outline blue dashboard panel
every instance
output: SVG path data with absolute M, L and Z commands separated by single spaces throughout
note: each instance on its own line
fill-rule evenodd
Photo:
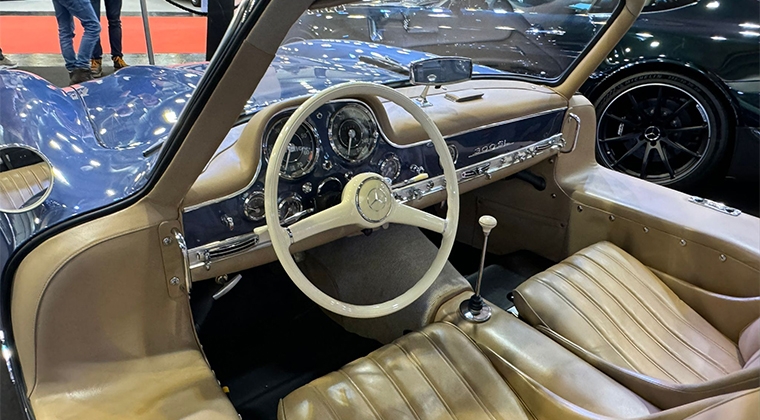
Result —
M 318 211 L 326 206 L 329 201 L 337 199 L 345 183 L 355 174 L 366 172 L 381 173 L 381 166 L 384 161 L 397 159 L 401 166 L 392 182 L 395 186 L 424 172 L 431 178 L 443 174 L 437 154 L 429 141 L 409 146 L 400 146 L 389 142 L 380 129 L 374 150 L 363 160 L 353 163 L 337 155 L 330 141 L 329 131 L 331 118 L 344 107 L 357 104 L 363 107 L 371 114 L 371 110 L 362 103 L 354 100 L 340 100 L 323 105 L 306 120 L 311 132 L 316 132 L 318 150 L 315 154 L 317 161 L 308 173 L 295 180 L 280 179 L 278 195 L 281 200 L 297 200 L 305 211 Z M 447 137 L 450 151 L 455 158 L 455 167 L 460 169 L 511 151 L 519 149 L 548 138 L 560 132 L 565 109 L 558 109 L 469 131 Z M 254 180 L 248 187 L 234 196 L 215 203 L 210 203 L 183 213 L 187 244 L 191 248 L 251 233 L 253 229 L 265 224 L 264 218 L 246 216 L 245 207 L 246 200 L 252 201 L 252 196 L 261 197 L 267 165 L 266 160 L 262 159 Z M 278 114 L 269 121 L 265 134 L 282 118 L 289 116 L 294 110 L 287 110 Z M 262 139 L 262 145 L 265 149 L 266 139 Z

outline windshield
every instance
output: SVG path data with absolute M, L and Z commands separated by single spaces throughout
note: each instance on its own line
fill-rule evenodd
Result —
M 470 57 L 477 65 L 473 75 L 517 75 L 548 84 L 558 82 L 604 27 L 610 13 L 595 13 L 597 0 L 502 0 L 390 1 L 358 1 L 342 6 L 306 11 L 286 35 L 278 55 L 303 58 L 320 62 L 327 72 L 343 72 L 347 65 L 361 71 L 361 79 L 387 83 L 388 79 L 407 80 L 405 72 L 397 70 L 408 66 L 409 62 L 423 54 Z M 618 2 L 605 0 L 605 9 L 612 10 Z M 371 71 L 367 65 L 374 67 L 375 74 L 366 73 Z

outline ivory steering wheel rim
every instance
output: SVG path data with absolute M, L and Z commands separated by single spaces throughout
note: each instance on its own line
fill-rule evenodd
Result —
M 365 82 L 349 82 L 331 87 L 316 94 L 304 102 L 290 117 L 283 127 L 273 147 L 266 172 L 264 191 L 265 218 L 272 246 L 281 264 L 295 285 L 313 301 L 325 309 L 343 316 L 355 318 L 375 318 L 399 311 L 419 298 L 432 284 L 445 266 L 455 241 L 459 212 L 459 191 L 455 167 L 445 141 L 432 119 L 413 101 L 398 91 L 383 85 Z M 444 173 L 447 208 L 446 218 L 442 219 L 396 201 L 393 196 L 391 188 L 380 175 L 370 172 L 357 174 L 344 187 L 340 204 L 314 214 L 287 227 L 280 226 L 277 204 L 279 195 L 280 165 L 275 163 L 282 162 L 289 142 L 300 125 L 323 104 L 336 99 L 368 95 L 384 98 L 403 108 L 417 120 L 431 139 Z M 387 223 L 397 223 L 410 225 L 435 231 L 442 234 L 443 238 L 437 255 L 424 275 L 408 290 L 395 298 L 377 304 L 357 305 L 341 301 L 326 294 L 312 284 L 300 269 L 290 253 L 290 247 L 296 242 L 332 229 L 347 226 L 375 229 Z

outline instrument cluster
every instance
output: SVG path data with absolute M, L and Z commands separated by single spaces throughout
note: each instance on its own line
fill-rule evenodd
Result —
M 411 178 L 424 172 L 424 153 L 414 148 L 401 149 L 389 143 L 383 135 L 373 112 L 366 104 L 353 100 L 342 100 L 329 103 L 321 107 L 306 119 L 296 131 L 287 147 L 286 155 L 280 165 L 279 216 L 282 224 L 290 224 L 305 216 L 337 203 L 345 183 L 355 174 L 369 171 L 379 173 L 395 184 L 404 174 Z M 264 218 L 263 180 L 265 171 L 261 170 L 253 189 L 246 194 L 243 203 L 243 212 L 248 219 L 254 222 L 261 222 Z M 273 146 L 294 110 L 286 110 L 274 116 L 267 125 L 262 143 L 264 160 L 269 166 Z

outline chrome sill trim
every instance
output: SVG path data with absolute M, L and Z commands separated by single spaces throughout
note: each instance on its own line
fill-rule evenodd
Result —
M 560 133 L 525 147 L 458 169 L 456 175 L 460 185 L 470 181 L 485 176 L 490 180 L 494 173 L 504 170 L 513 165 L 541 157 L 559 154 L 560 150 L 566 146 L 566 142 Z M 243 252 L 254 251 L 267 247 L 271 244 L 266 234 L 261 237 L 255 233 L 250 233 L 195 247 L 189 251 L 191 270 L 205 269 L 209 270 L 212 263 L 225 260 L 237 256 Z M 393 189 L 394 198 L 401 203 L 408 203 L 445 190 L 445 181 L 442 175 Z

